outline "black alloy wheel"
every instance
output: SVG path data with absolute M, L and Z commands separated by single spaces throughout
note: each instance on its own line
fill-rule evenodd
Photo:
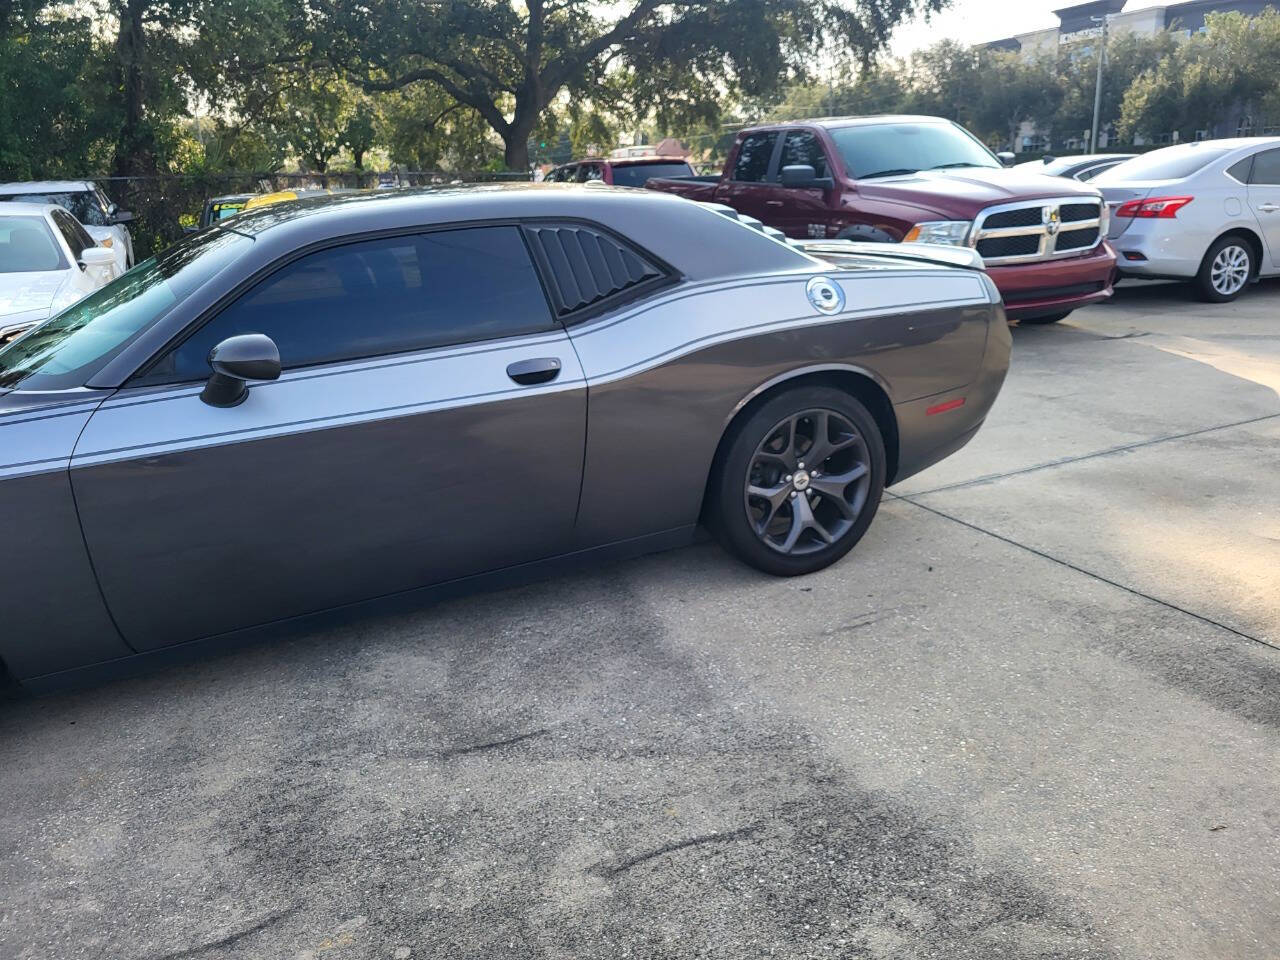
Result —
M 882 438 L 873 418 L 853 396 L 829 387 L 807 387 L 778 395 L 755 411 L 736 434 L 718 471 L 711 519 L 725 544 L 745 562 L 775 575 L 798 575 L 821 569 L 847 553 L 867 529 L 878 507 L 885 478 L 885 457 Z

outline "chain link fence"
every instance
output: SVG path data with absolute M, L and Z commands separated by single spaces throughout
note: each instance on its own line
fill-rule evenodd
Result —
M 528 181 L 530 174 L 499 172 L 388 171 L 384 172 L 346 172 L 319 174 L 260 174 L 172 175 L 96 178 L 97 182 L 112 201 L 134 214 L 135 220 L 128 225 L 134 240 L 135 259 L 140 261 L 163 249 L 183 235 L 184 227 L 194 225 L 206 201 L 215 196 L 246 193 L 266 193 L 284 190 L 337 189 L 374 189 L 380 184 L 398 187 L 412 187 L 460 183 Z

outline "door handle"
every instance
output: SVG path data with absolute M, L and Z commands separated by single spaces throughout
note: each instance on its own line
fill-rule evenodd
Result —
M 559 359 L 549 357 L 529 359 L 515 362 L 507 366 L 506 371 L 509 377 L 517 383 L 524 385 L 534 385 L 552 381 L 558 376 L 561 370 L 561 363 Z
M 782 207 L 784 204 L 784 202 L 780 200 L 765 200 L 766 205 L 774 207 Z
M 1280 210 L 1280 205 L 1268 202 L 1259 205 L 1258 209 L 1263 212 L 1267 212 L 1268 213 Z

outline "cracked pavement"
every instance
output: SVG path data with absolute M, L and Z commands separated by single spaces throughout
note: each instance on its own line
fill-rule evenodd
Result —
M 778 581 L 743 568 L 710 544 L 407 613 L 374 617 L 81 692 L 0 704 L 0 956 L 7 958 L 375 958 L 442 957 L 1257 958 L 1280 955 L 1280 392 L 1280 284 L 1270 282 L 1225 308 L 1194 303 L 1175 285 L 1122 286 L 1114 301 L 1052 327 L 1015 329 L 1014 369 L 986 428 L 957 456 L 893 489 L 866 538 L 846 560 L 813 577 Z

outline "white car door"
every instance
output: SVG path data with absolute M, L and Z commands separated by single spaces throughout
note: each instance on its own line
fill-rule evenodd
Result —
M 1272 266 L 1280 266 L 1280 148 L 1263 151 L 1255 155 L 1248 190 L 1249 204 L 1257 220 L 1269 252 L 1269 261 Z

